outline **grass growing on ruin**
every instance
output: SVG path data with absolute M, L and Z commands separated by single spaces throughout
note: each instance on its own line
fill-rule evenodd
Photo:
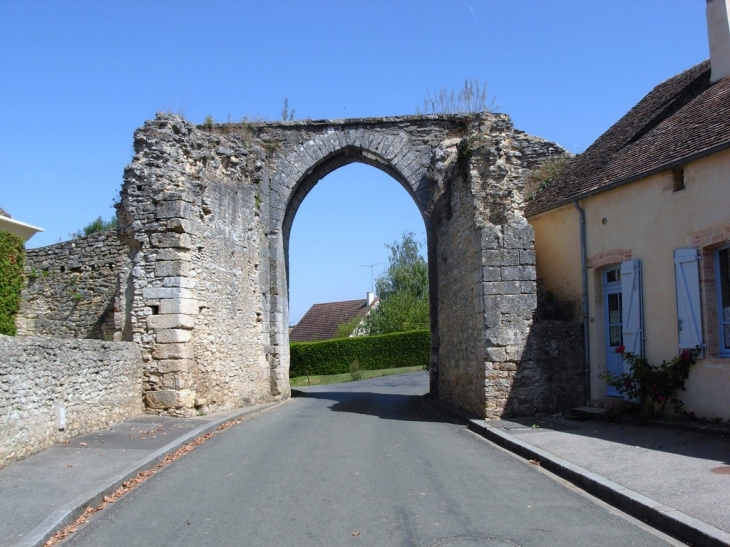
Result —
M 331 375 L 309 376 L 310 384 L 306 376 L 296 377 L 290 379 L 290 383 L 292 387 L 298 387 L 310 385 L 323 385 L 348 382 L 353 381 L 352 373 L 345 373 L 343 374 Z M 423 371 L 423 367 L 418 366 L 407 367 L 373 370 L 363 370 L 359 371 L 360 379 L 363 380 L 392 375 L 400 374 Z

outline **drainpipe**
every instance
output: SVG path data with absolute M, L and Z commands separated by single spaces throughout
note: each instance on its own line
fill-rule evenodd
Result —
M 590 355 L 589 329 L 588 316 L 588 277 L 586 263 L 586 237 L 585 212 L 580 206 L 577 199 L 573 204 L 579 213 L 581 259 L 582 289 L 582 306 L 583 324 L 584 346 L 584 365 L 585 387 L 585 397 L 586 401 L 590 400 L 590 367 L 589 363 Z

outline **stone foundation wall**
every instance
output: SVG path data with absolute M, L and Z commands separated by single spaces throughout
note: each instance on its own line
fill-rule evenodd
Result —
M 513 380 L 512 388 L 505 406 L 505 412 L 510 415 L 525 416 L 544 414 L 552 414 L 585 404 L 585 385 L 582 324 L 569 321 L 537 320 L 532 323 L 522 359 L 522 363 Z
M 126 253 L 115 230 L 110 230 L 50 246 L 27 250 L 25 264 L 26 285 L 22 291 L 20 308 L 16 318 L 18 336 L 40 335 L 61 338 L 82 338 L 112 340 L 115 329 L 114 317 L 117 288 L 117 277 L 121 264 L 126 260 Z
M 0 467 L 37 452 L 71 436 L 101 429 L 144 412 L 141 395 L 142 384 L 142 364 L 140 352 L 135 344 L 84 340 L 70 340 L 41 337 L 9 337 L 0 335 Z M 65 413 L 65 429 L 61 431 L 60 415 L 61 411 Z

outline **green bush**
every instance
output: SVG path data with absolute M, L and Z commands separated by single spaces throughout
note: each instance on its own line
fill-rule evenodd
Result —
M 13 336 L 16 332 L 15 317 L 19 308 L 21 291 L 23 286 L 23 271 L 25 255 L 24 242 L 19 236 L 5 232 L 0 232 L 0 334 Z
M 323 375 L 351 373 L 351 363 L 357 360 L 360 370 L 375 370 L 402 367 L 419 366 L 427 368 L 430 357 L 430 332 L 425 330 L 373 336 L 353 337 L 314 342 L 295 342 L 290 344 L 290 377 L 304 376 L 307 372 L 311 375 Z

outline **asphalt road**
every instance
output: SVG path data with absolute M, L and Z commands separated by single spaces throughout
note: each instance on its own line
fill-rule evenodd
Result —
M 106 510 L 72 536 L 63 545 L 103 546 L 421 546 L 425 547 L 502 546 L 647 546 L 677 544 L 554 479 L 540 468 L 508 454 L 432 408 L 422 395 L 428 390 L 425 372 L 346 384 L 305 388 L 299 397 L 221 433 L 171 465 Z

